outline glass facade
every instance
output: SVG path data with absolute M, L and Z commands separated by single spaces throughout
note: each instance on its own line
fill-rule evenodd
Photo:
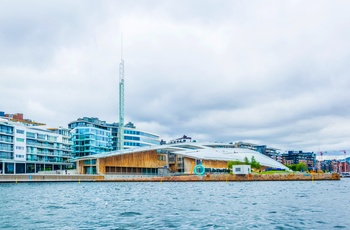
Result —
M 111 134 L 112 146 L 111 144 L 112 150 L 118 150 L 118 135 L 119 123 L 107 123 L 98 119 L 99 118 L 95 118 L 83 117 L 85 118 L 80 118 L 76 121 L 69 123 L 68 128 L 72 129 L 72 130 L 77 128 L 82 129 L 81 133 L 87 133 L 86 129 L 90 128 L 92 127 L 102 131 L 109 131 Z M 157 135 L 142 131 L 136 129 L 135 125 L 130 122 L 125 125 L 124 132 L 124 148 L 142 147 L 147 146 L 160 145 L 160 140 L 158 135 Z M 99 152 L 93 152 L 93 149 L 87 149 L 83 148 L 82 143 L 76 143 L 77 144 L 73 149 L 74 153 L 85 151 L 89 152 L 91 150 L 93 154 Z M 84 143 L 84 145 L 89 144 L 94 144 L 92 143 Z M 75 145 L 74 140 L 73 141 L 73 145 Z M 84 154 L 81 156 L 85 156 Z
M 71 130 L 72 148 L 72 152 L 73 156 L 78 157 L 82 157 L 104 152 L 112 151 L 112 136 L 110 131 L 101 129 L 94 127 L 79 127 L 79 126 Z
M 14 127 L 6 124 L 0 124 L 0 159 L 13 159 L 14 155 Z

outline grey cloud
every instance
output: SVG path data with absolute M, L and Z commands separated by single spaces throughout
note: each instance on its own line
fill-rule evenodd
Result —
M 1 79 L 0 90 L 11 99 L 1 100 L 0 109 L 10 112 L 22 112 L 29 117 L 55 126 L 64 125 L 81 116 L 96 116 L 109 122 L 118 121 L 118 67 L 120 56 L 120 36 L 124 33 L 125 85 L 125 104 L 126 120 L 134 122 L 138 128 L 159 134 L 164 138 L 174 138 L 186 134 L 203 141 L 250 141 L 286 149 L 349 149 L 349 136 L 346 131 L 349 127 L 349 87 L 350 83 L 348 63 L 350 58 L 348 1 L 269 2 L 215 1 L 138 1 L 134 2 L 112 1 L 70 1 L 30 2 L 18 1 L 14 3 L 8 2 L 0 10 L 0 73 Z

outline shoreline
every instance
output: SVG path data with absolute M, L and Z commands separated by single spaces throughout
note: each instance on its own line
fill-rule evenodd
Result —
M 0 183 L 23 183 L 46 182 L 122 182 L 196 182 L 244 182 L 267 181 L 313 181 L 336 180 L 340 180 L 340 174 L 336 173 L 292 173 L 288 174 L 253 174 L 241 175 L 221 174 L 203 175 L 205 176 L 190 175 L 155 177 L 144 177 L 140 176 L 136 177 L 129 176 L 125 177 L 113 175 L 114 177 L 110 175 L 60 175 L 25 174 L 17 175 L 0 175 Z

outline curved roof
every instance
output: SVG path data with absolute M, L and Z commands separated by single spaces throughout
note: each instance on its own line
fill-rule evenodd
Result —
M 239 161 L 244 162 L 245 156 L 250 160 L 254 156 L 255 160 L 263 166 L 282 169 L 289 170 L 286 166 L 265 155 L 253 150 L 241 148 L 235 148 L 232 144 L 212 143 L 203 143 L 189 142 L 180 143 L 163 145 L 148 147 L 143 147 L 131 149 L 127 149 L 120 151 L 115 151 L 98 154 L 80 158 L 75 160 L 86 159 L 104 158 L 118 155 L 122 155 L 132 153 L 141 153 L 146 151 L 155 150 L 161 150 L 184 156 L 195 159 L 209 160 L 232 161 Z

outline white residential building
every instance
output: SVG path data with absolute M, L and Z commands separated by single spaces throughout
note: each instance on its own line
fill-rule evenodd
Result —
M 0 118 L 0 174 L 11 174 L 32 173 L 36 173 L 40 171 L 50 170 L 64 170 L 70 165 L 71 153 L 71 144 L 69 140 L 69 130 L 64 128 L 53 129 L 49 130 L 39 126 L 34 126 L 30 127 L 18 122 L 12 122 L 6 119 Z

